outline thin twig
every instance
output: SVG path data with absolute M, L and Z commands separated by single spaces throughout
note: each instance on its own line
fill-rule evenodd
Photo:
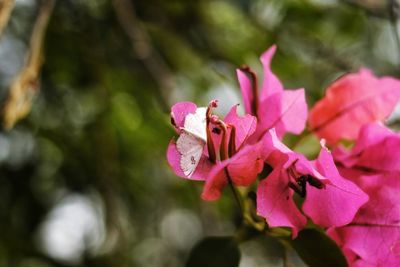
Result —
M 373 0 L 369 1 L 361 0 L 341 0 L 341 2 L 348 5 L 362 10 L 368 14 L 369 15 L 376 17 L 383 18 L 387 18 L 388 16 L 386 8 L 385 0 L 379 1 Z
M 39 78 L 41 67 L 43 63 L 43 46 L 44 38 L 48 23 L 54 6 L 55 0 L 45 0 L 40 8 L 39 13 L 34 25 L 30 41 L 29 50 L 27 54 L 27 58 L 23 67 L 19 74 L 14 79 L 10 87 L 8 97 L 7 96 L 2 112 L 3 122 L 5 129 L 11 129 L 17 121 L 25 117 L 29 112 L 31 108 L 33 98 L 36 94 L 39 88 Z
M 239 207 L 242 218 L 244 218 L 244 211 L 242 201 L 232 181 L 232 178 L 231 178 L 228 170 L 225 166 L 224 171 L 225 172 L 228 182 L 229 186 L 234 196 L 235 200 L 237 203 L 238 207 Z

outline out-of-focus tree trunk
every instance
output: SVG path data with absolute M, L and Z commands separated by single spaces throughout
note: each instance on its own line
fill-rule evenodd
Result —
M 12 11 L 14 6 L 14 0 L 0 0 L 0 37 L 7 25 Z

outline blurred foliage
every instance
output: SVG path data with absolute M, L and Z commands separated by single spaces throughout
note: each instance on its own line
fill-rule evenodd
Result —
M 347 266 L 346 260 L 337 246 L 333 240 L 332 240 L 324 234 L 314 229 L 305 229 L 299 233 L 299 236 L 295 239 L 289 241 L 305 262 L 311 267 L 327 266 L 328 267 L 343 267 Z
M 240 261 L 240 251 L 237 245 L 233 239 L 229 237 L 210 237 L 203 240 L 193 248 L 189 256 L 186 267 L 223 267 L 238 266 Z
M 309 0 L 207 0 L 197 1 L 175 0 L 168 1 L 156 0 L 137 1 L 121 0 L 64 0 L 56 2 L 46 34 L 40 91 L 33 103 L 31 113 L 11 130 L 0 132 L 0 267 L 105 266 L 184 266 L 193 245 L 203 237 L 232 235 L 235 230 L 236 207 L 228 190 L 217 203 L 206 203 L 200 200 L 201 183 L 189 182 L 175 177 L 167 166 L 165 158 L 166 146 L 175 133 L 169 123 L 169 107 L 177 101 L 188 100 L 204 106 L 211 98 L 221 98 L 221 114 L 231 105 L 240 101 L 234 69 L 244 63 L 258 67 L 257 71 L 262 72 L 257 56 L 273 43 L 279 48 L 272 67 L 287 88 L 306 88 L 309 106 L 322 96 L 326 85 L 344 73 L 366 65 L 379 74 L 398 75 L 400 56 L 395 36 L 397 22 L 384 5 L 368 6 L 369 1 Z M 41 1 L 17 0 L 8 24 L 0 39 L 0 74 L 1 96 L 4 101 L 12 81 L 22 67 Z M 286 251 L 270 237 L 242 243 L 241 266 L 305 266 L 292 250 Z M 270 252 L 264 252 L 269 246 L 259 249 L 262 242 L 272 243 Z

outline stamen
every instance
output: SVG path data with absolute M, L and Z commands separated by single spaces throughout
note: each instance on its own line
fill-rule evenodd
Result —
M 302 189 L 304 188 L 298 187 L 300 186 L 296 183 L 294 183 L 290 181 L 289 183 L 289 187 L 297 193 L 303 198 L 306 196 L 306 192 Z
M 217 124 L 219 120 L 218 116 L 216 115 L 211 115 L 210 119 L 211 123 Z
M 298 160 L 299 159 L 296 159 L 287 170 L 288 171 L 289 181 L 289 187 L 295 191 L 297 193 L 303 198 L 305 197 L 307 192 L 306 190 L 306 186 L 307 180 L 309 175 L 304 175 L 297 172 L 295 168 L 295 165 Z
M 321 189 L 325 188 L 325 186 L 322 182 L 310 175 L 308 175 L 307 181 L 310 185 L 319 189 Z
M 307 191 L 307 186 L 306 188 L 307 183 L 311 186 L 320 189 L 324 188 L 325 186 L 323 183 L 316 178 L 309 174 L 302 174 L 298 173 L 295 169 L 295 163 L 299 160 L 295 160 L 287 170 L 288 171 L 289 179 L 289 187 L 292 189 L 302 197 L 306 197 Z
M 218 124 L 221 127 L 222 133 L 220 148 L 220 157 L 221 161 L 222 161 L 228 158 L 229 152 L 228 154 L 227 141 L 227 126 L 221 119 L 220 121 L 219 119 Z
M 235 142 L 236 136 L 236 129 L 234 125 L 228 125 L 229 128 L 231 128 L 230 136 L 229 140 L 228 151 L 229 157 L 232 157 L 236 152 L 236 146 Z
M 215 117 L 217 116 L 212 115 L 212 109 L 217 107 L 217 100 L 212 100 L 209 104 L 206 111 L 206 129 L 207 143 L 207 147 L 209 156 L 209 160 L 213 163 L 217 162 L 216 161 L 216 153 L 214 143 L 212 139 L 210 127 L 210 123 L 215 120 Z

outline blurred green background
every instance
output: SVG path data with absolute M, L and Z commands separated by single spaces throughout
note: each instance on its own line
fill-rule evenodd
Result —
M 395 1 L 283 0 L 203 0 L 199 1 L 177 0 L 57 0 L 46 33 L 40 91 L 34 100 L 31 113 L 11 130 L 0 132 L 0 267 L 107 266 L 115 267 L 132 266 L 183 266 L 192 246 L 204 236 L 233 234 L 235 227 L 236 206 L 227 189 L 219 202 L 205 203 L 200 198 L 201 184 L 176 177 L 167 166 L 165 155 L 167 144 L 175 134 L 169 123 L 169 106 L 178 101 L 193 101 L 202 107 L 215 98 L 220 100 L 219 113 L 224 114 L 230 106 L 241 101 L 234 68 L 246 63 L 261 73 L 258 56 L 273 43 L 279 46 L 272 67 L 287 88 L 305 87 L 309 106 L 322 96 L 326 85 L 344 73 L 366 66 L 381 74 L 399 76 L 399 47 L 396 41 L 397 6 Z M 32 29 L 42 1 L 17 0 L 8 24 L 0 39 L 0 95 L 4 101 L 11 82 L 23 65 Z M 256 266 L 304 266 L 294 254 L 288 258 L 280 245 L 260 239 L 242 244 L 241 267 Z

